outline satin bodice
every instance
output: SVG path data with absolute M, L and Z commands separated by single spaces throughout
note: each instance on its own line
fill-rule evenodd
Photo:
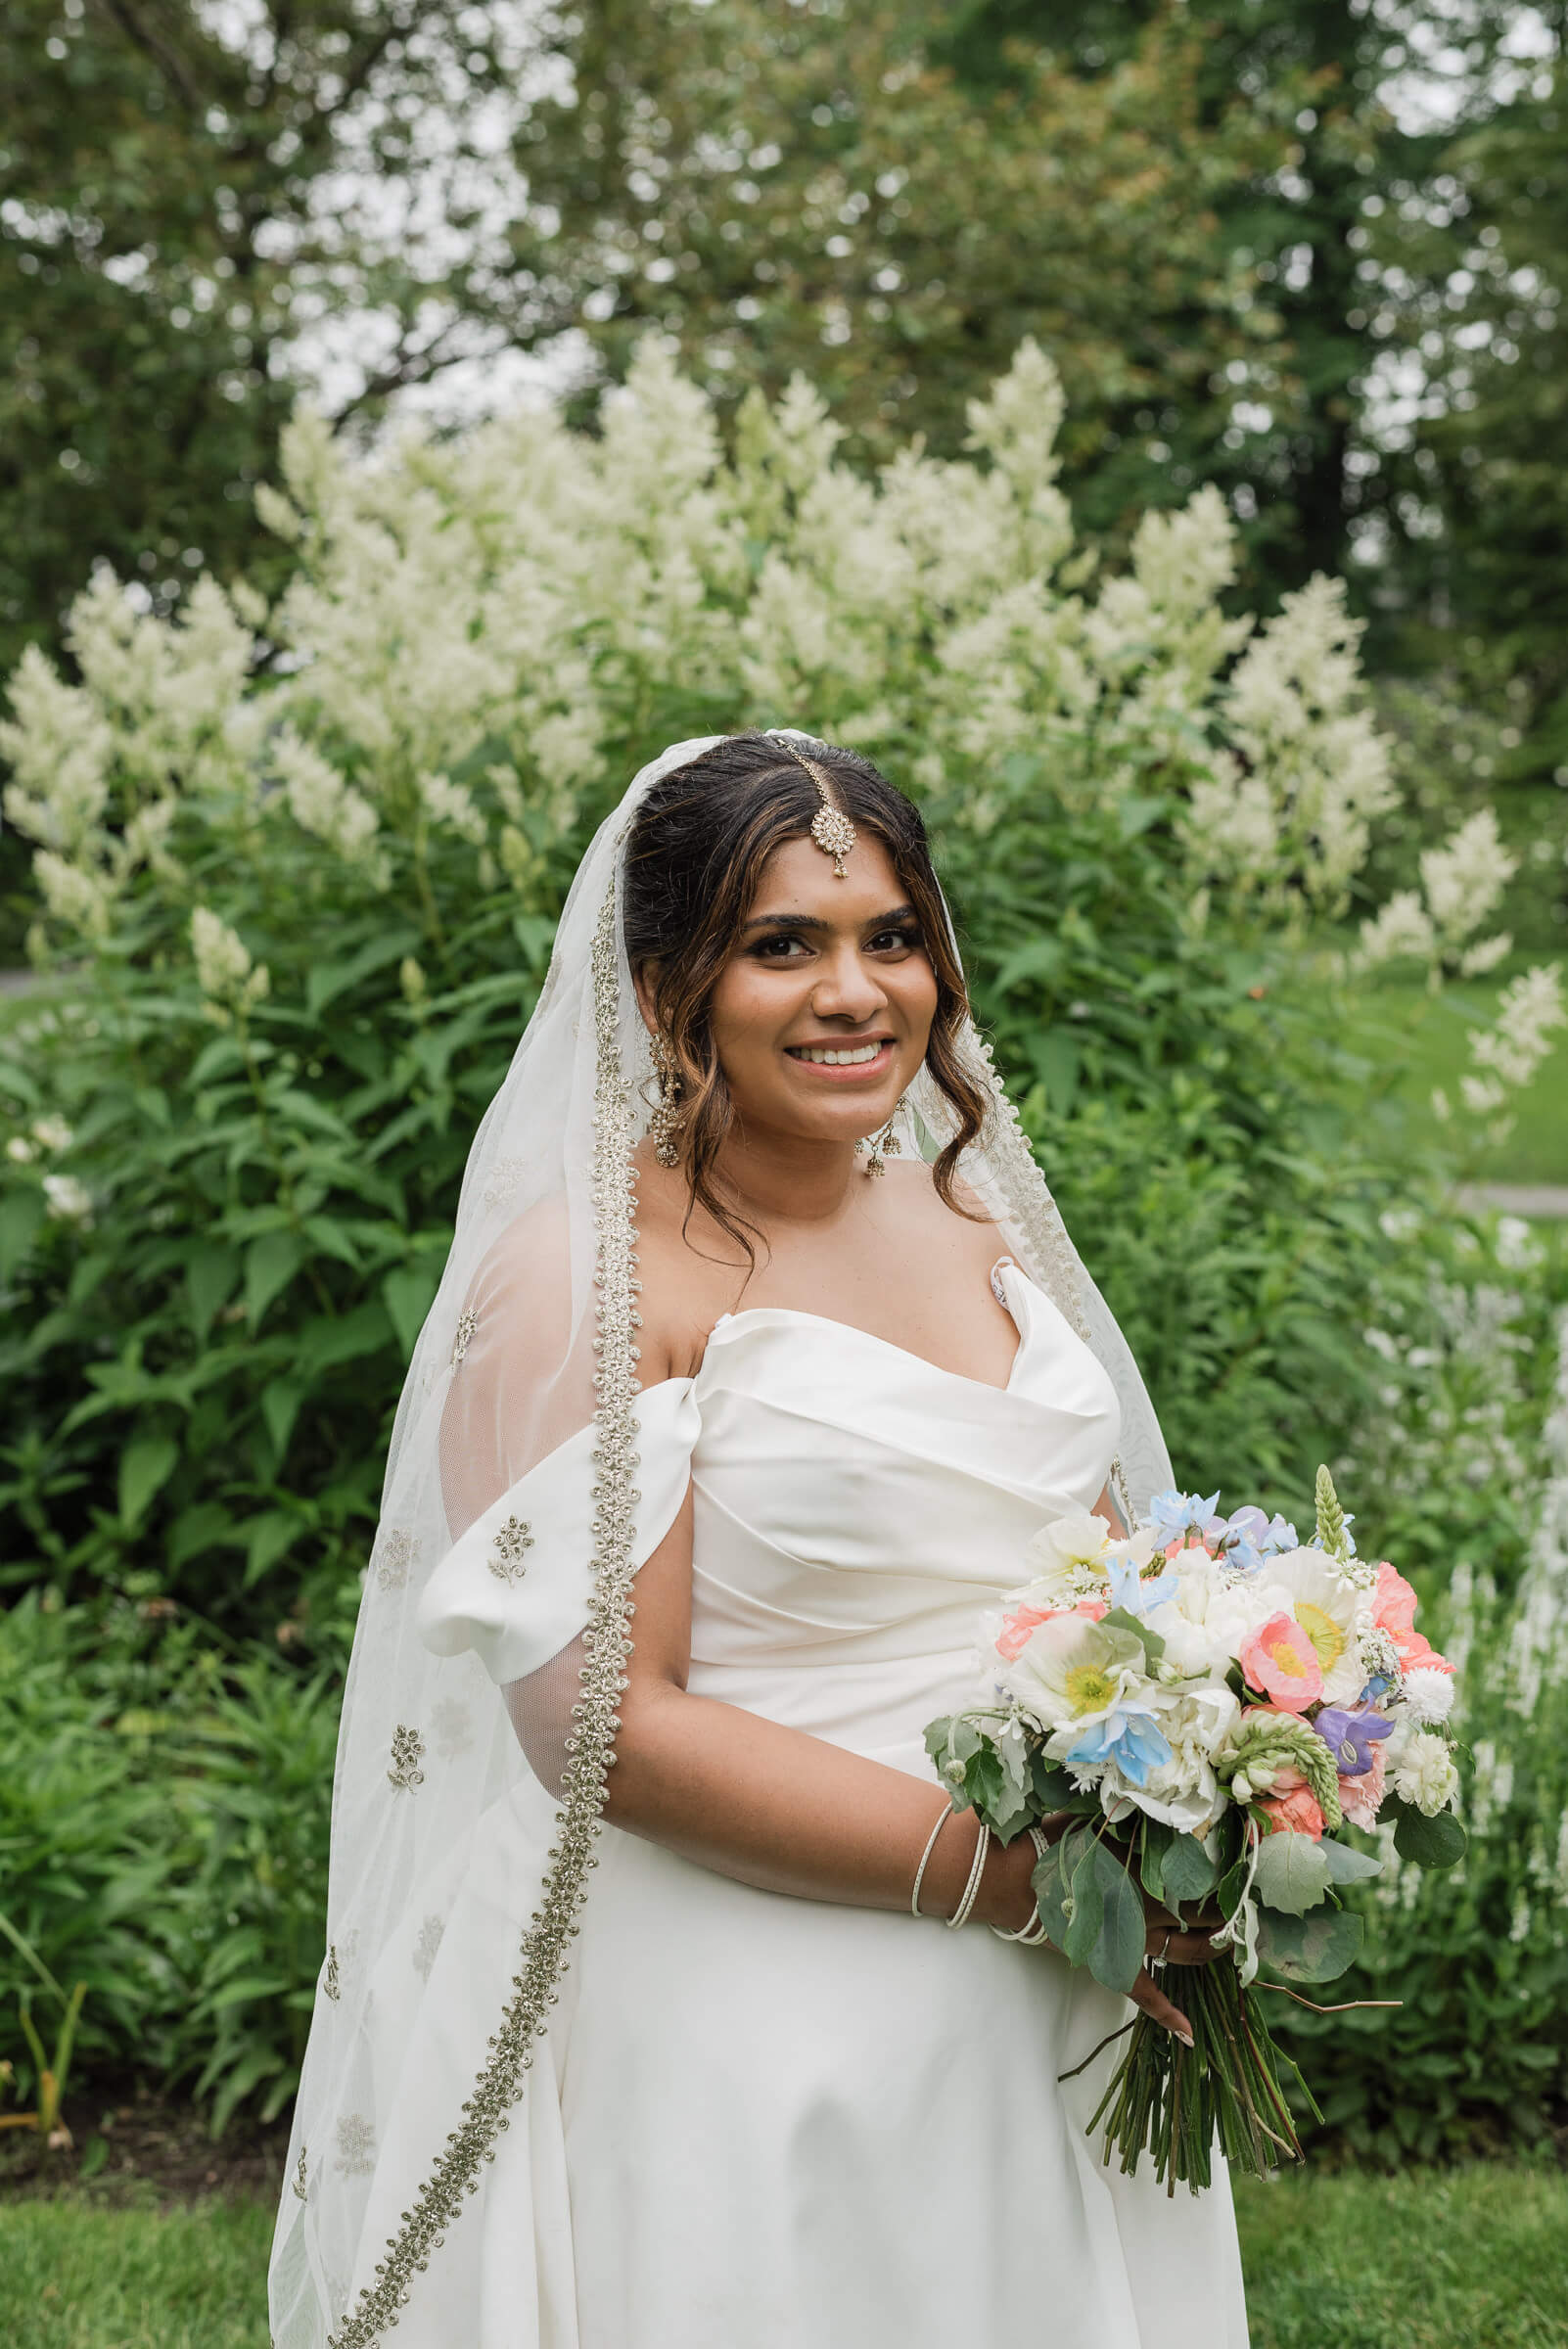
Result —
M 1008 1382 L 1001 1389 L 943 1369 L 858 1328 L 790 1310 L 755 1309 L 718 1322 L 693 1386 L 700 1422 L 690 1461 L 695 1499 L 691 1691 L 722 1698 L 884 1759 L 926 1771 L 919 1730 L 972 1680 L 977 1614 L 992 1597 L 1029 1578 L 1028 1541 L 1046 1521 L 1098 1499 L 1115 1447 L 1118 1408 L 1108 1376 L 1050 1301 L 1006 1260 L 992 1277 L 1020 1331 Z
M 927 1770 L 919 1739 L 924 1721 L 958 1699 L 972 1679 L 976 1617 L 990 1598 L 1029 1578 L 1028 1540 L 1050 1519 L 1098 1499 L 1115 1451 L 1119 1411 L 1109 1376 L 1053 1304 L 1009 1259 L 992 1276 L 1020 1333 L 1008 1380 L 1000 1388 L 949 1371 L 855 1326 L 788 1308 L 753 1308 L 719 1319 L 694 1377 L 662 1382 L 640 1395 L 636 1553 L 640 1562 L 665 1536 L 690 1482 L 694 1503 L 691 1687 L 909 1769 Z M 433 1575 L 419 1610 L 422 1635 L 441 1653 L 475 1647 L 496 1681 L 524 1679 L 567 1645 L 585 1619 L 591 1543 L 591 1429 L 583 1430 L 521 1480 L 467 1531 Z M 534 1553 L 523 1575 L 509 1581 L 491 1563 L 496 1530 L 513 1516 L 527 1520 Z

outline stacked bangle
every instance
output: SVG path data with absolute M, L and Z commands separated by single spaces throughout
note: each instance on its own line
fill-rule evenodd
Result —
M 996 1937 L 1028 1947 L 1037 1947 L 1047 1939 L 1044 1922 L 1038 1909 L 1022 1929 L 1007 1930 L 993 1924 L 991 1929 Z M 1031 1825 L 1028 1832 L 1038 1858 L 1043 1858 L 1050 1847 L 1047 1839 L 1038 1826 Z
M 978 1895 L 989 1850 L 990 1829 L 981 1822 L 973 1862 L 963 1894 L 953 1915 L 946 1921 L 948 1929 L 960 1929 L 968 1922 Z
M 922 1884 L 927 1865 L 943 1827 L 952 1814 L 950 1806 L 945 1806 L 937 1819 L 927 1842 L 914 1877 L 911 1898 L 911 1913 L 918 1918 L 921 1912 L 919 1904 Z

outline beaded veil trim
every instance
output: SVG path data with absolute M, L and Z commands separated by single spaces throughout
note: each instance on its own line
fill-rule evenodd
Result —
M 991 1043 L 970 1024 L 974 1073 L 992 1096 L 992 1128 L 984 1139 L 991 1151 L 1010 1218 L 1022 1233 L 1032 1268 L 1081 1339 L 1091 1342 L 1073 1252 L 1064 1223 L 1001 1077 L 994 1067 Z M 1112 1460 L 1108 1483 L 1126 1524 L 1130 1531 L 1137 1521 L 1120 1457 Z
M 582 1641 L 581 1694 L 575 1704 L 549 1865 L 488 2057 L 435 2166 L 418 2190 L 359 2300 L 328 2339 L 328 2349 L 377 2349 L 382 2332 L 396 2326 L 416 2274 L 423 2274 L 480 2183 L 480 2164 L 491 2160 L 547 2022 L 594 1863 L 628 1655 L 637 1455 L 636 1235 L 632 1129 L 633 1086 L 622 1070 L 619 1042 L 616 887 L 611 883 L 598 917 L 591 949 L 596 1063 L 592 1189 L 597 1236 L 593 1522 L 593 1592 Z

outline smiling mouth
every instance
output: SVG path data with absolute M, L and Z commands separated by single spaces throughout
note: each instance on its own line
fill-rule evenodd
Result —
M 806 1045 L 788 1046 L 784 1048 L 789 1057 L 816 1066 L 839 1067 L 866 1066 L 878 1059 L 892 1044 L 892 1037 L 880 1037 L 850 1045 L 831 1046 Z

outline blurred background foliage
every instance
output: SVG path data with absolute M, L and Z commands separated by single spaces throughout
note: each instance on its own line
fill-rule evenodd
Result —
M 1475 1040 L 1523 1033 L 1505 995 L 1568 916 L 1568 677 L 1563 669 L 1561 12 L 1467 3 L 1437 41 L 1426 9 L 1298 0 L 905 7 L 312 5 L 230 14 L 172 0 L 18 0 L 0 30 L 0 668 L 14 669 L 3 887 L 31 988 L 0 1013 L 0 1369 L 11 1405 L 0 1452 L 1 1684 L 21 1726 L 0 1824 L 0 2049 L 26 2074 L 16 1998 L 87 1980 L 78 2063 L 179 2083 L 214 2112 L 286 2103 L 316 1987 L 335 1698 L 373 1537 L 392 1406 L 445 1247 L 466 1147 L 541 984 L 556 911 L 589 831 L 640 760 L 679 735 L 789 718 L 860 742 L 924 805 L 964 927 L 977 998 L 1067 1215 L 1150 1373 L 1178 1466 L 1299 1511 L 1320 1455 L 1473 1655 L 1483 1845 L 1461 1878 L 1393 1880 L 1373 1908 L 1387 1978 L 1422 1978 L 1401 2017 L 1341 2018 L 1308 2052 L 1346 2141 L 1380 2156 L 1545 2131 L 1566 2102 L 1562 1693 L 1530 1642 L 1563 1562 L 1562 1252 L 1455 1213 L 1453 1177 L 1506 1167 L 1497 1106 L 1435 1122 L 1430 1085 L 1492 1082 Z M 1498 832 L 1424 949 L 1365 960 L 1358 925 L 1412 889 L 1439 918 L 1425 860 L 1484 813 Z M 1505 1087 L 1545 1172 L 1561 1174 L 1561 1107 L 1537 1048 Z

